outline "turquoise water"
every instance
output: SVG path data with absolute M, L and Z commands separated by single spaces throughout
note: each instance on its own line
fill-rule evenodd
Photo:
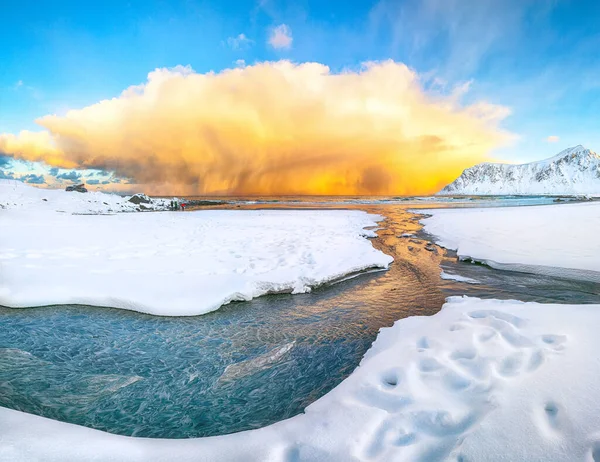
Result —
M 483 266 L 457 262 L 453 255 L 425 250 L 426 239 L 415 242 L 396 237 L 405 232 L 416 232 L 419 227 L 414 216 L 395 205 L 370 205 L 367 210 L 388 216 L 388 221 L 375 244 L 396 259 L 389 271 L 363 275 L 307 294 L 266 296 L 249 302 L 235 303 L 203 316 L 179 318 L 156 317 L 115 309 L 74 306 L 60 306 L 30 309 L 0 309 L 0 405 L 15 409 L 120 434 L 149 437 L 182 438 L 215 435 L 256 428 L 296 415 L 343 380 L 357 366 L 381 327 L 392 325 L 395 320 L 412 315 L 429 315 L 439 310 L 446 296 L 465 293 L 473 296 L 576 303 L 600 302 L 600 284 L 587 283 L 492 270 Z M 480 280 L 479 286 L 439 280 L 440 264 L 447 271 Z
M 389 297 L 380 297 L 379 275 L 366 275 L 310 294 L 269 296 L 249 302 L 231 304 L 216 312 L 198 317 L 173 318 L 155 317 L 121 310 L 74 306 L 62 306 L 34 309 L 0 309 L 0 405 L 120 434 L 151 437 L 183 438 L 229 433 L 261 426 L 295 415 L 338 383 L 354 369 L 382 326 L 392 324 L 395 319 L 405 316 L 402 304 L 395 307 Z M 370 298 L 359 301 L 359 294 Z

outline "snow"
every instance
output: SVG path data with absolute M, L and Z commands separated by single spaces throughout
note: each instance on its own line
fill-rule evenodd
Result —
M 435 316 L 403 318 L 381 332 L 357 369 L 340 385 L 307 408 L 304 414 L 261 429 L 210 438 L 172 440 L 123 437 L 0 407 L 0 461 L 167 461 L 291 461 L 295 460 L 428 462 L 436 460 L 465 461 L 600 461 L 600 363 L 592 353 L 600 349 L 600 305 L 559 305 L 452 297 Z M 82 303 L 112 306 L 160 314 L 196 314 L 217 308 L 224 302 L 281 290 L 302 291 L 371 267 L 386 267 L 392 259 L 374 249 L 365 237 L 375 233 L 364 230 L 381 218 L 358 211 L 230 211 L 172 212 L 102 215 L 73 215 L 84 210 L 104 210 L 97 204 L 70 205 L 62 198 L 44 206 L 26 194 L 0 212 L 0 305 L 25 306 L 53 303 Z M 600 202 L 515 208 L 426 210 L 425 229 L 445 247 L 456 249 L 459 255 L 496 265 L 541 270 L 560 268 L 558 273 L 587 278 L 600 273 Z M 221 381 L 237 380 L 251 364 L 225 370 Z M 279 357 L 295 347 L 292 341 L 270 354 Z M 63 202 L 70 213 L 57 212 Z M 269 361 L 271 357 L 261 356 L 254 361 Z
M 6 409 L 0 409 L 0 461 L 122 460 L 139 461 L 167 460 L 196 461 L 288 461 L 292 460 L 365 461 L 496 461 L 539 460 L 550 461 L 597 460 L 600 453 L 600 363 L 588 354 L 600 348 L 597 326 L 600 321 L 600 305 L 557 305 L 452 297 L 435 316 L 402 319 L 390 328 L 383 329 L 357 369 L 336 388 L 307 408 L 306 413 L 261 429 L 217 437 L 183 440 L 157 440 L 119 436 Z
M 16 180 L 0 179 L 0 209 L 38 211 L 54 211 L 79 214 L 96 213 L 132 212 L 140 210 L 140 206 L 128 201 L 130 197 L 124 197 L 114 194 L 109 194 L 97 191 L 88 193 L 70 192 L 64 190 L 36 188 Z M 169 199 L 151 199 L 151 202 L 142 204 L 146 209 L 153 210 L 167 209 Z
M 12 307 L 29 307 L 56 304 L 79 304 L 122 308 L 151 314 L 178 316 L 203 314 L 235 300 L 246 300 L 273 292 L 306 292 L 318 285 L 336 281 L 360 271 L 376 268 L 386 268 L 393 258 L 373 248 L 365 237 L 376 234 L 363 228 L 375 226 L 381 217 L 360 211 L 210 210 L 187 212 L 124 213 L 108 215 L 83 215 L 55 212 L 55 207 L 72 211 L 97 210 L 98 203 L 82 201 L 83 193 L 62 193 L 51 205 L 26 208 L 21 205 L 0 211 L 0 305 Z M 28 193 L 20 204 L 36 201 L 36 196 Z
M 425 231 L 436 237 L 436 243 L 446 248 L 456 250 L 459 258 L 483 262 L 495 268 L 546 274 L 600 282 L 600 202 L 589 202 L 525 207 L 466 209 L 441 209 L 418 211 L 432 216 L 421 220 Z
M 494 163 L 485 163 L 479 164 L 465 170 L 458 179 L 441 190 L 437 195 L 575 195 L 600 196 L 600 156 L 580 145 L 563 151 L 552 158 L 532 163 L 517 165 Z

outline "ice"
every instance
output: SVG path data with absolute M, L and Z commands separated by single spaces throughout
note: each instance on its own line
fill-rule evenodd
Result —
M 596 282 L 600 280 L 600 202 L 505 208 L 429 210 L 421 212 L 432 216 L 422 220 L 425 231 L 434 236 L 439 245 L 456 251 L 461 259 L 482 262 L 496 268 L 588 280 Z
M 480 282 L 474 279 L 459 275 L 453 274 L 448 273 L 444 271 L 441 271 L 440 278 L 446 280 L 453 280 L 458 282 L 462 282 L 470 284 L 479 284 Z
M 600 321 L 600 305 L 557 305 L 452 297 L 435 316 L 403 319 L 382 330 L 358 368 L 340 385 L 307 408 L 306 413 L 265 428 L 217 437 L 183 440 L 146 439 L 119 436 L 6 409 L 0 409 L 0 461 L 122 460 L 141 461 L 163 460 L 226 461 L 354 460 L 369 461 L 465 461 L 538 460 L 551 461 L 593 460 L 600 451 L 600 394 L 599 390 L 600 364 L 589 353 L 600 348 L 597 326 Z M 283 351 L 273 351 L 273 355 L 285 355 Z
M 241 377 L 254 373 L 258 370 L 262 369 L 277 361 L 281 360 L 294 346 L 295 342 L 289 342 L 283 346 L 276 348 L 254 358 L 231 364 L 225 368 L 224 372 L 219 378 L 219 382 L 223 382 L 236 380 Z
M 266 294 L 284 292 L 301 293 L 325 283 L 334 282 L 361 271 L 377 268 L 387 268 L 393 258 L 373 248 L 367 237 L 375 236 L 375 232 L 364 228 L 376 226 L 381 217 L 360 211 L 218 210 L 179 212 L 131 213 L 81 215 L 56 211 L 56 203 L 66 210 L 75 211 L 88 210 L 91 204 L 82 201 L 86 194 L 60 191 L 45 191 L 25 186 L 17 188 L 21 205 L 0 210 L 0 305 L 12 307 L 28 307 L 58 304 L 78 304 L 120 308 L 158 315 L 197 315 L 216 310 L 223 305 L 238 300 L 246 300 Z M 47 206 L 24 207 L 28 200 L 51 193 L 61 196 L 60 201 Z

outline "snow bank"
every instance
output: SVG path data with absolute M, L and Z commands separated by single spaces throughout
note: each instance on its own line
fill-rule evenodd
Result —
M 375 236 L 374 231 L 365 231 L 365 227 L 375 226 L 380 217 L 359 211 L 231 211 L 223 210 L 102 215 L 74 215 L 41 210 L 0 210 L 0 306 L 27 307 L 55 304 L 82 304 L 122 308 L 158 315 L 197 315 L 212 311 L 233 300 L 246 300 L 271 292 L 306 292 L 312 287 L 370 268 L 386 268 L 393 258 L 375 249 L 364 236 Z
M 555 275 L 600 282 L 600 202 L 565 204 L 525 207 L 473 209 L 442 209 L 418 211 L 432 216 L 421 221 L 425 231 L 435 236 L 438 244 L 457 251 L 460 258 L 481 261 L 495 268 Z
M 600 321 L 600 305 L 555 305 L 453 297 L 435 316 L 406 318 L 383 330 L 354 373 L 332 391 L 308 407 L 305 414 L 262 429 L 218 437 L 184 440 L 158 440 L 124 437 L 0 408 L 0 461 L 122 460 L 139 461 L 163 460 L 198 461 L 264 461 L 319 460 L 338 461 L 361 460 L 427 462 L 440 460 L 465 461 L 594 461 L 600 456 L 600 363 L 588 355 L 600 348 L 597 326 Z
M 36 211 L 55 211 L 80 214 L 97 213 L 132 212 L 142 209 L 153 210 L 165 210 L 168 206 L 168 199 L 151 199 L 149 203 L 143 203 L 143 208 L 137 204 L 128 201 L 129 197 L 124 197 L 114 194 L 109 194 L 97 191 L 84 193 L 72 192 L 56 189 L 46 189 L 34 187 L 15 180 L 0 179 L 0 209 L 6 209 Z

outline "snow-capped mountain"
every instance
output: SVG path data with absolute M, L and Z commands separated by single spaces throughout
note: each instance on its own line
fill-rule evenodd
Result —
M 440 191 L 437 195 L 581 195 L 600 196 L 600 156 L 594 152 L 579 145 L 562 151 L 554 157 L 541 161 L 518 165 L 497 163 L 481 163 L 463 171 L 460 177 Z

